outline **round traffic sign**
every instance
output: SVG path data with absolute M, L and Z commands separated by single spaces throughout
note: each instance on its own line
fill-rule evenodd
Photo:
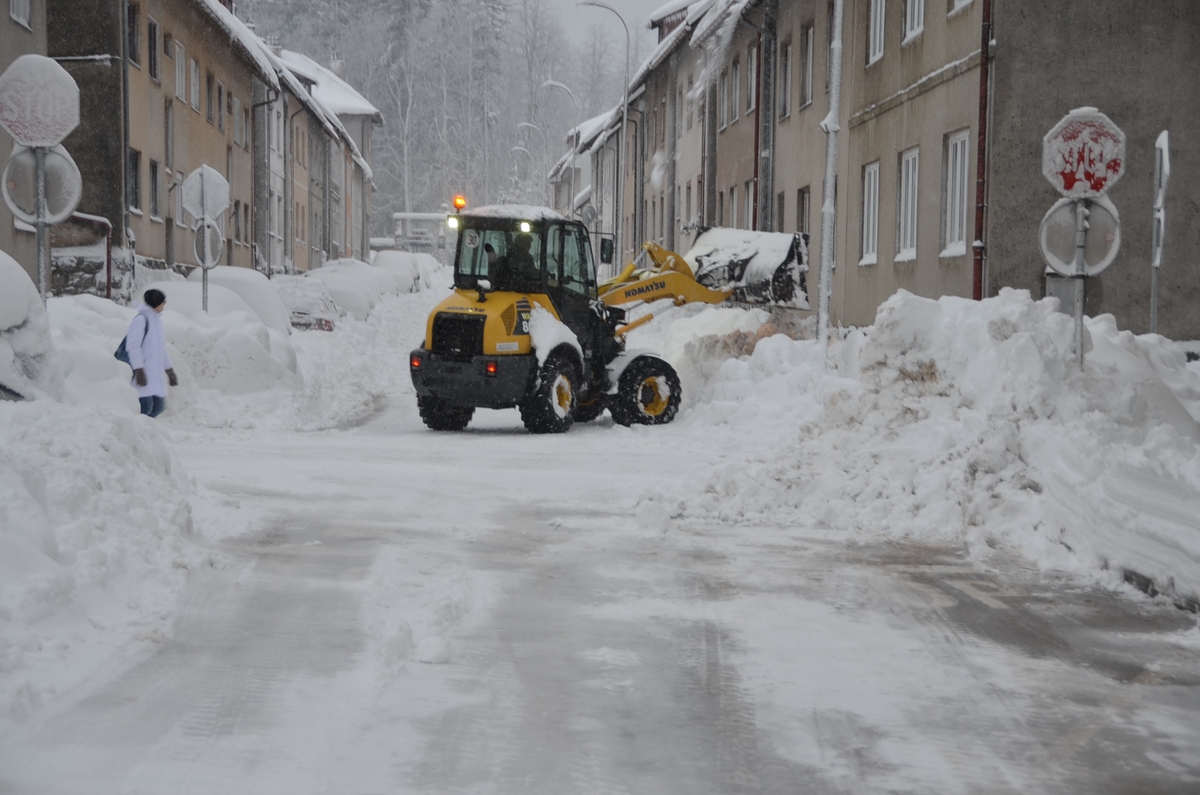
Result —
M 224 237 L 218 225 L 211 218 L 202 218 L 196 226 L 193 248 L 196 262 L 201 267 L 205 269 L 213 268 L 219 263 L 224 244 Z
M 1088 216 L 1084 247 L 1084 276 L 1095 276 L 1103 272 L 1115 259 L 1119 251 L 1121 239 L 1119 216 L 1116 208 L 1106 196 L 1088 200 L 1059 199 L 1044 217 L 1039 232 L 1039 240 L 1043 256 L 1049 266 L 1060 275 L 1069 277 L 1077 275 L 1075 263 L 1076 247 L 1076 205 L 1078 201 L 1088 201 Z
M 1091 107 L 1074 109 L 1049 131 L 1043 139 L 1043 174 L 1062 195 L 1068 198 L 1091 198 L 1100 195 L 1113 186 L 1124 173 L 1126 141 L 1125 135 L 1106 115 Z
M 82 192 L 82 181 L 79 169 L 65 148 L 59 144 L 45 151 L 45 184 L 46 214 L 44 221 L 49 224 L 57 224 L 69 218 L 78 205 Z M 0 189 L 5 203 L 14 216 L 25 223 L 32 224 L 37 223 L 36 182 L 36 159 L 34 149 L 26 147 L 17 147 L 0 174 Z
M 26 54 L 16 59 L 0 77 L 0 123 L 18 144 L 33 147 L 51 147 L 57 144 L 80 123 L 78 86 L 69 73 L 53 59 L 34 54 Z

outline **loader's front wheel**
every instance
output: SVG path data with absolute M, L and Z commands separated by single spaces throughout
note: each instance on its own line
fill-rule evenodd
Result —
M 528 431 L 535 433 L 565 433 L 575 421 L 576 403 L 576 385 L 580 382 L 575 366 L 566 357 L 551 355 L 540 369 L 539 387 L 521 403 L 519 408 L 522 421 Z
M 474 407 L 460 407 L 451 405 L 440 399 L 432 396 L 418 396 L 418 409 L 421 418 L 428 428 L 439 431 L 460 431 L 466 428 L 474 414 Z
M 647 356 L 638 358 L 627 367 L 619 379 L 617 393 L 609 403 L 609 408 L 615 422 L 624 426 L 635 424 L 659 425 L 669 423 L 677 414 L 681 398 L 680 380 L 673 367 L 664 360 Z

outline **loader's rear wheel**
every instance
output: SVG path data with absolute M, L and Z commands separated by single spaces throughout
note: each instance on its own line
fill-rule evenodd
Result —
M 535 433 L 565 433 L 575 421 L 576 403 L 576 385 L 579 381 L 575 366 L 563 356 L 551 355 L 541 368 L 539 387 L 519 405 L 522 421 L 528 431 Z
M 451 405 L 440 399 L 432 396 L 418 396 L 418 408 L 421 418 L 428 428 L 439 431 L 460 431 L 466 428 L 474 414 L 474 407 L 460 407 Z
M 625 426 L 636 424 L 658 425 L 669 423 L 675 416 L 679 408 L 681 397 L 680 381 L 673 367 L 663 360 L 651 357 L 640 357 L 630 364 L 622 374 L 619 380 L 617 393 L 610 402 L 609 408 L 615 422 Z

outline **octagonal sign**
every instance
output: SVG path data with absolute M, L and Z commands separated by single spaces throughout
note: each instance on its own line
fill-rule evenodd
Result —
M 1106 115 L 1091 106 L 1070 111 L 1043 139 L 1043 174 L 1064 197 L 1075 199 L 1096 197 L 1106 192 L 1120 179 L 1125 169 L 1126 138 L 1124 134 Z
M 27 54 L 16 59 L 0 77 L 0 125 L 21 145 L 31 147 L 54 147 L 78 125 L 80 120 L 78 86 L 70 74 L 52 59 L 34 54 Z

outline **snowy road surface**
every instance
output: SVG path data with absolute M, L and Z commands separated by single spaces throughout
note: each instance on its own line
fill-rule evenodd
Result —
M 1016 562 L 987 573 L 967 564 L 955 549 L 892 544 L 856 545 L 815 528 L 707 525 L 675 520 L 634 500 L 659 478 L 723 454 L 687 425 L 625 431 L 603 420 L 554 438 L 525 435 L 514 412 L 482 412 L 468 433 L 432 435 L 408 412 L 386 407 L 360 427 L 322 433 L 175 431 L 184 462 L 200 483 L 260 520 L 260 530 L 219 543 L 220 566 L 193 574 L 174 634 L 20 725 L 0 743 L 0 793 L 497 793 L 526 795 L 700 793 L 1194 793 L 1200 790 L 1200 645 L 1190 616 L 1147 598 L 1052 580 Z

